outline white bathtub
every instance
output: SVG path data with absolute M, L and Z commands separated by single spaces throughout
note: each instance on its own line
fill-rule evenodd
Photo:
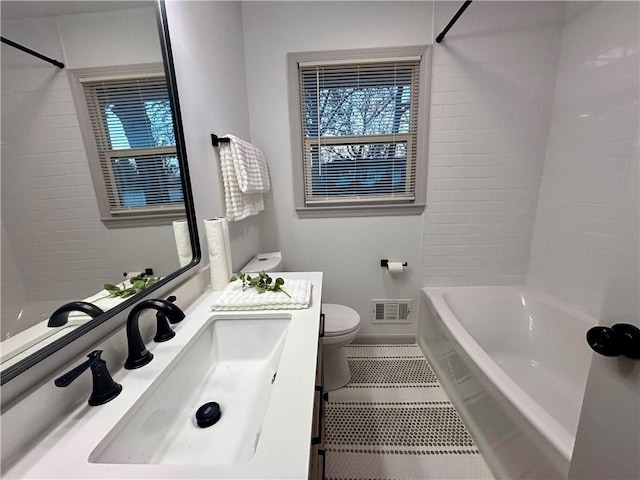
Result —
M 421 297 L 418 343 L 463 418 L 496 478 L 566 478 L 576 433 L 591 357 L 584 333 L 597 322 L 534 290 L 524 287 L 455 287 L 451 288 L 424 288 Z

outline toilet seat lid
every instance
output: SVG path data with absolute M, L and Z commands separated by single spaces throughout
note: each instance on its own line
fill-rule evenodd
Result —
M 272 252 L 270 253 L 261 253 L 257 255 L 240 270 L 243 272 L 255 273 L 263 271 L 269 272 L 282 270 L 283 261 L 281 252 Z
M 336 336 L 350 333 L 358 329 L 360 324 L 360 315 L 353 309 L 343 305 L 322 303 L 322 312 L 325 316 L 324 328 L 325 332 L 325 336 Z

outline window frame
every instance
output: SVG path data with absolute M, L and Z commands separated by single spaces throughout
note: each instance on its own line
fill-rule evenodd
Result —
M 429 107 L 429 98 L 431 79 L 431 45 L 381 48 L 287 53 L 287 60 L 292 157 L 292 163 L 295 210 L 299 218 L 319 218 L 406 215 L 421 215 L 426 205 L 426 192 Z M 338 203 L 309 205 L 305 198 L 304 145 L 299 78 L 299 64 L 330 62 L 358 63 L 358 61 L 376 59 L 383 61 L 384 59 L 420 56 L 419 76 L 415 179 L 415 199 L 408 203 L 400 203 L 383 200 L 360 200 L 356 202 L 345 201 Z M 329 142 L 343 143 L 345 137 L 336 137 Z
M 112 213 L 109 203 L 108 188 L 104 178 L 83 85 L 83 81 L 90 81 L 104 78 L 116 80 L 120 80 L 159 77 L 166 78 L 165 71 L 163 63 L 155 63 L 121 66 L 98 67 L 68 70 L 72 95 L 84 145 L 101 220 L 106 228 L 123 228 L 145 226 L 169 225 L 175 220 L 185 219 L 186 211 L 184 202 L 180 205 L 166 207 L 165 212 L 159 213 L 157 208 L 148 207 L 155 212 L 149 213 L 143 206 L 138 210 L 127 211 L 116 214 Z M 174 149 L 177 156 L 179 151 L 176 139 L 176 147 L 168 147 Z M 124 149 L 111 152 L 124 153 L 130 149 Z M 175 112 L 172 112 L 175 131 Z M 163 147 L 158 147 L 157 152 L 161 151 Z M 167 91 L 170 87 L 167 80 Z M 134 148 L 133 150 L 142 151 Z M 105 154 L 109 157 L 110 153 Z

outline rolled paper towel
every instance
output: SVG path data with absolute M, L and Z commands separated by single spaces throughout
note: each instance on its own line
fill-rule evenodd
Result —
M 232 264 L 231 250 L 230 246 L 229 223 L 226 217 L 221 217 L 222 228 L 225 241 L 225 255 L 227 266 L 227 270 L 229 274 L 229 279 L 233 273 Z
M 228 285 L 232 272 L 228 226 L 227 218 L 213 218 L 204 220 L 204 224 L 209 254 L 209 261 L 211 285 L 213 291 L 221 291 Z
M 187 265 L 192 261 L 193 257 L 189 232 L 189 228 L 187 220 L 177 220 L 172 222 L 173 226 L 174 234 L 180 267 Z

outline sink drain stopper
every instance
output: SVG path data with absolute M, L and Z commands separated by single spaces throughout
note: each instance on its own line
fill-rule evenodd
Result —
M 219 420 L 221 416 L 220 405 L 216 402 L 209 402 L 199 407 L 195 415 L 197 424 L 199 427 L 204 428 L 214 425 Z

